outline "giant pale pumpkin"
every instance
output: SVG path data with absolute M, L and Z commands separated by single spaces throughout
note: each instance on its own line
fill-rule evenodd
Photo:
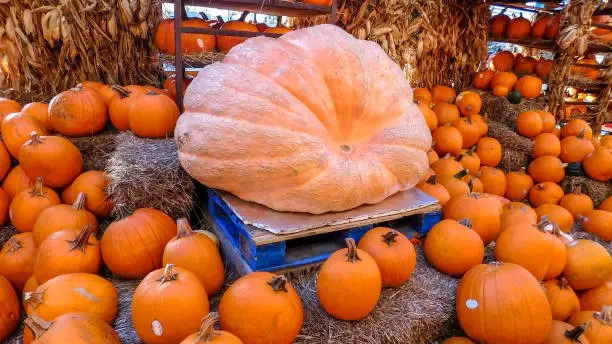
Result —
M 179 119 L 175 133 L 181 164 L 189 174 L 207 186 L 229 191 L 243 199 L 263 204 L 276 210 L 316 213 L 346 210 L 360 205 L 377 203 L 395 193 L 414 187 L 428 170 L 427 152 L 431 146 L 431 137 L 425 121 L 412 98 L 412 92 L 403 72 L 376 43 L 358 40 L 336 26 L 322 25 L 287 33 L 278 39 L 262 37 L 253 38 L 232 49 L 222 62 L 206 66 L 186 91 L 185 112 Z

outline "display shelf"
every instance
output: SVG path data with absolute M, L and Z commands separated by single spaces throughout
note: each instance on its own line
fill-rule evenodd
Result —
M 537 38 L 514 39 L 504 38 L 493 38 L 488 41 L 494 43 L 504 43 L 520 45 L 527 48 L 533 48 L 537 49 L 550 51 L 554 51 L 556 47 L 554 40 L 545 40 Z
M 562 10 L 562 8 L 559 3 L 555 3 L 545 4 L 545 7 L 537 7 L 525 4 L 528 2 L 523 4 L 518 1 L 511 1 L 507 2 L 501 1 L 493 1 L 490 5 L 498 6 L 524 11 L 538 13 L 549 13 L 553 14 L 558 12 Z
M 190 6 L 196 6 L 239 11 L 247 11 L 255 13 L 296 17 L 323 15 L 332 13 L 332 7 L 328 7 L 315 5 L 306 4 L 302 2 L 277 0 L 184 0 L 182 4 Z M 163 1 L 167 3 L 174 3 L 174 1 L 168 0 Z

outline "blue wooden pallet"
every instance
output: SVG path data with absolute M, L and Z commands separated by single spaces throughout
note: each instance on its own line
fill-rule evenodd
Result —
M 270 271 L 285 270 L 321 262 L 338 249 L 345 247 L 345 238 L 352 238 L 357 242 L 371 229 L 378 223 L 373 220 L 369 223 L 351 227 L 333 230 L 328 231 L 324 228 L 310 230 L 290 235 L 277 235 L 245 223 L 241 218 L 219 193 L 214 190 L 208 189 L 208 211 L 214 222 L 213 230 L 220 239 L 226 260 L 232 264 L 241 275 L 254 271 Z M 393 228 L 411 237 L 414 233 L 424 236 L 434 224 L 441 220 L 441 212 L 439 206 L 435 203 L 424 208 L 421 212 L 405 217 L 398 214 L 393 218 L 394 222 Z

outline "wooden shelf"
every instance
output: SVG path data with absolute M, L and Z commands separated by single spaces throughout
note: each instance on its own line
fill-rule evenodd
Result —
M 533 48 L 542 50 L 555 51 L 556 46 L 554 40 L 546 40 L 535 38 L 518 39 L 498 38 L 492 38 L 488 43 L 504 43 L 520 45 L 527 48 Z
M 578 101 L 572 101 L 570 102 L 564 102 L 564 105 L 571 106 L 577 106 L 581 105 L 590 106 L 595 106 L 599 105 L 599 102 L 597 101 L 592 102 Z
M 590 42 L 586 54 L 607 53 L 608 53 L 612 52 L 612 45 L 602 43 L 598 42 Z
M 608 65 L 600 64 L 588 64 L 576 62 L 572 64 L 573 66 L 590 68 L 595 69 L 606 69 L 610 67 Z
M 196 6 L 239 11 L 247 11 L 255 13 L 286 16 L 296 17 L 321 15 L 330 14 L 332 11 L 332 7 L 312 5 L 294 1 L 274 0 L 183 0 L 185 6 Z M 162 0 L 167 3 L 173 3 L 173 0 Z
M 590 82 L 579 80 L 574 80 L 570 79 L 566 84 L 567 87 L 573 87 L 579 89 L 585 90 L 588 93 L 596 93 L 601 91 L 601 89 L 605 88 L 607 85 L 607 83 L 603 81 L 597 82 L 599 81 L 590 81 Z
M 556 2 L 549 2 L 544 5 L 546 6 L 542 8 L 540 7 L 530 6 L 520 2 L 521 1 L 510 1 L 506 2 L 502 1 L 494 1 L 489 5 L 504 7 L 524 11 L 538 13 L 549 13 L 553 14 L 562 10 L 560 3 Z
M 252 37 L 263 36 L 276 38 L 282 36 L 282 34 L 269 33 L 257 32 L 253 32 L 230 30 L 223 30 L 206 28 L 192 27 L 182 27 L 182 33 L 210 34 L 217 36 L 226 36 L 245 37 L 250 38 Z

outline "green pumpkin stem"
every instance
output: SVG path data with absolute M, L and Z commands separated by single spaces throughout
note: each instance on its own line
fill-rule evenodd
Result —
M 44 291 L 39 292 L 35 291 L 33 292 L 25 292 L 23 296 L 23 300 L 24 304 L 25 305 L 32 308 L 33 309 L 35 309 L 43 303 Z
M 74 203 L 73 204 L 73 209 L 77 210 L 81 210 L 85 208 L 84 207 L 86 199 L 86 195 L 84 192 L 80 192 L 77 197 Z
M 282 275 L 277 275 L 279 276 L 274 276 L 272 280 L 266 283 L 271 286 L 275 292 L 283 291 L 284 292 L 288 292 L 287 287 L 286 289 L 287 279 L 286 277 Z
M 74 240 L 68 241 L 69 245 L 69 251 L 72 251 L 76 249 L 80 250 L 84 254 L 88 245 L 94 245 L 89 243 L 90 236 L 94 233 L 95 227 L 87 224 L 78 234 Z
M 468 173 L 467 169 L 464 169 L 462 170 L 453 176 L 455 177 L 455 178 L 460 180 L 468 174 Z
M 7 251 L 8 253 L 12 253 L 17 251 L 23 248 L 20 242 L 17 238 L 13 237 L 11 237 L 6 243 L 5 245 L 7 246 Z
M 239 19 L 237 20 L 240 21 L 245 21 L 246 17 L 248 16 L 250 12 L 248 11 L 244 11 L 241 15 Z
M 601 311 L 594 314 L 594 317 L 598 320 L 603 324 L 605 325 L 612 326 L 612 305 L 605 305 L 607 306 L 603 306 Z
M 49 330 L 52 324 L 51 322 L 48 322 L 39 317 L 35 315 L 31 315 L 24 320 L 24 325 L 28 327 L 34 335 L 35 339 L 39 339 L 45 332 Z
M 466 154 L 461 153 L 463 154 L 458 155 L 455 159 L 455 161 L 460 162 L 463 158 L 465 155 Z
M 397 242 L 396 239 L 399 234 L 397 231 L 393 230 L 392 230 L 387 233 L 383 235 L 382 234 L 383 242 L 384 242 L 389 246 L 387 247 L 391 247 L 392 243 Z
M 580 326 L 576 326 L 574 329 L 570 330 L 566 330 L 565 335 L 566 338 L 570 339 L 570 341 L 575 342 L 579 342 L 580 344 L 580 337 L 582 336 L 589 324 L 590 323 L 586 322 Z
M 473 193 L 473 178 L 470 178 L 468 181 L 469 193 Z
M 426 183 L 430 184 L 431 185 L 435 185 L 437 181 L 437 177 L 435 174 L 431 176 L 427 179 Z
M 189 224 L 188 220 L 185 218 L 180 218 L 176 221 L 177 223 L 177 236 L 176 238 L 178 239 L 191 236 L 193 233 L 192 227 Z
M 477 148 L 475 144 L 474 146 L 473 146 L 466 152 L 468 155 L 472 156 L 476 149 Z
M 201 324 L 198 336 L 195 342 L 198 343 L 208 343 L 212 341 L 216 335 L 214 327 L 219 319 L 219 314 L 216 312 L 211 312 L 205 316 L 202 321 Z
M 111 85 L 111 89 L 117 93 L 121 99 L 129 97 L 132 93 L 133 92 L 119 85 Z
M 42 176 L 38 176 L 35 184 L 33 188 L 30 192 L 31 196 L 34 197 L 44 197 L 43 184 L 43 178 Z
M 584 139 L 586 133 L 586 129 L 583 129 L 577 136 L 577 138 L 582 139 Z
M 178 274 L 174 271 L 174 264 L 167 264 L 165 267 L 161 277 L 156 281 L 160 282 L 162 284 L 176 280 L 178 278 Z
M 470 219 L 469 218 L 465 218 L 459 221 L 457 222 L 465 227 L 472 228 L 472 224 Z
M 353 263 L 357 261 L 361 260 L 357 252 L 357 247 L 354 239 L 352 238 L 346 238 L 345 241 L 347 245 L 348 250 L 347 251 L 346 257 L 346 261 Z

